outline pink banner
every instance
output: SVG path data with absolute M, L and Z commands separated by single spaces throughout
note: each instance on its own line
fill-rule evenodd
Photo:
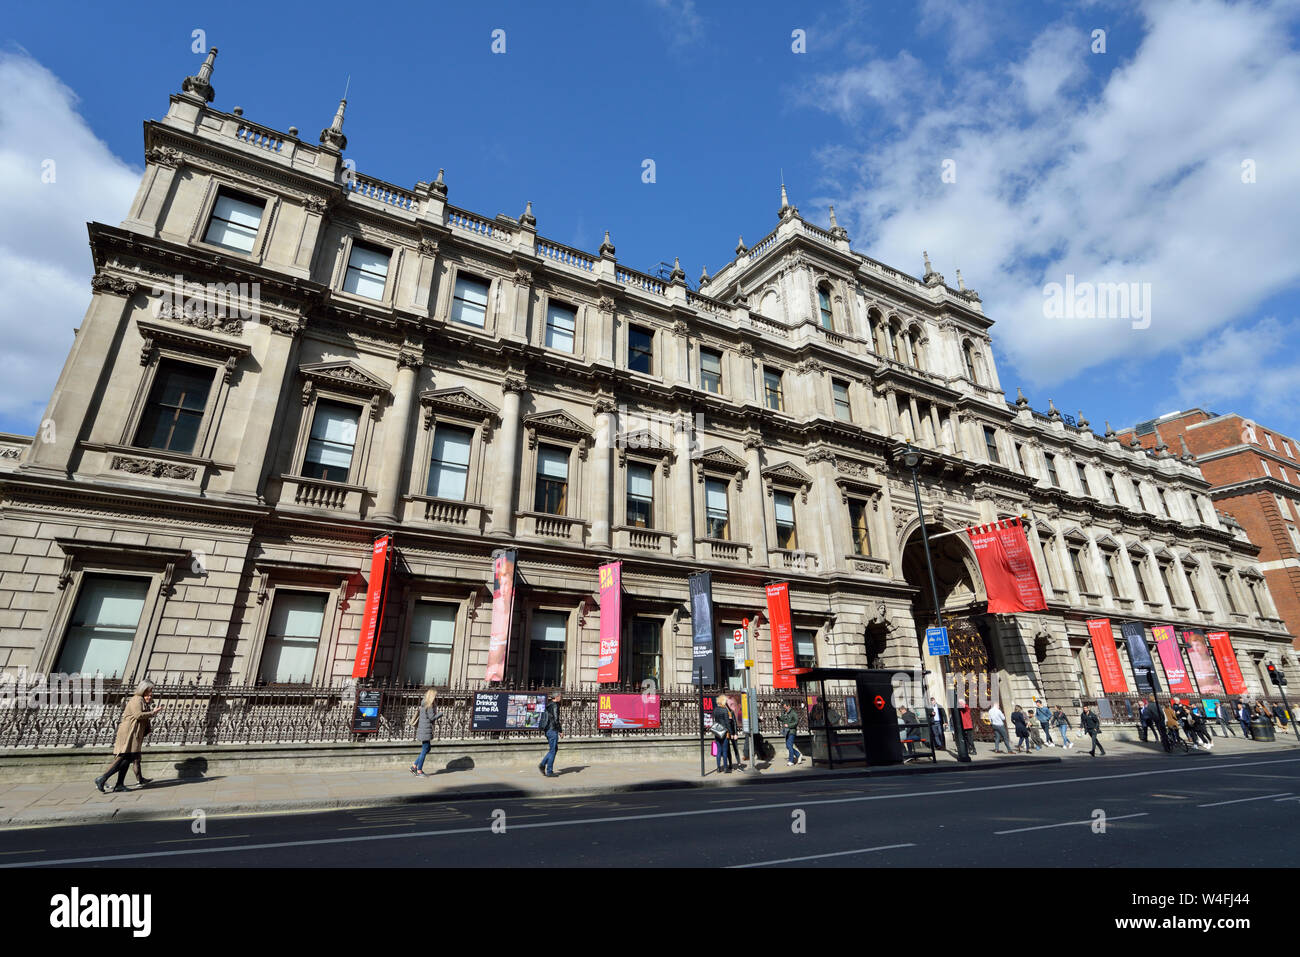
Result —
M 619 679 L 620 639 L 621 635 L 621 562 L 614 562 L 598 567 L 600 620 L 598 670 L 597 677 L 598 683 L 616 683 Z
M 989 526 L 973 527 L 966 530 L 972 544 L 984 580 L 989 614 L 1010 613 L 1043 610 L 1047 608 L 1028 544 L 1019 518 L 1001 521 Z
M 512 621 L 517 551 L 509 550 L 501 553 L 494 559 L 492 616 L 488 662 L 485 677 L 486 681 L 499 681 L 503 680 Z
M 1178 644 L 1173 626 L 1152 626 L 1152 633 L 1156 640 L 1157 650 L 1166 674 L 1168 689 L 1171 693 L 1194 693 Z
M 1088 619 L 1086 624 L 1090 633 L 1104 693 L 1125 693 L 1128 689 L 1115 643 L 1110 619 Z
M 660 700 L 657 694 L 603 694 L 598 695 L 598 729 L 603 730 L 625 728 L 660 728 Z
M 1187 646 L 1192 668 L 1200 694 L 1211 696 L 1220 696 L 1225 693 L 1214 664 L 1213 658 L 1207 645 L 1204 634 L 1198 630 L 1185 630 L 1182 635 Z
M 1224 631 L 1208 632 L 1206 637 L 1217 662 L 1222 676 L 1227 695 L 1247 695 L 1247 688 L 1228 633 Z

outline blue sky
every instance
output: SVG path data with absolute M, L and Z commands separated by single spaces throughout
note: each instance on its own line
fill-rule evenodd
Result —
M 1300 14 L 1295 3 L 1002 4 L 989 2 L 828 3 L 809 10 L 789 3 L 630 0 L 562 6 L 521 3 L 318 6 L 310 18 L 269 4 L 18 7 L 7 14 L 0 53 L 0 312 L 0 431 L 34 432 L 89 297 L 85 220 L 122 220 L 142 170 L 141 121 L 164 114 L 168 97 L 198 65 L 193 30 L 218 49 L 215 105 L 281 130 L 297 125 L 309 141 L 327 124 L 350 75 L 346 153 L 362 172 L 408 187 L 445 169 L 452 203 L 481 213 L 518 215 L 531 199 L 541 235 L 593 251 L 609 228 L 621 262 L 648 271 L 678 255 L 691 279 L 728 261 L 740 233 L 752 244 L 775 226 L 781 173 L 804 217 L 824 225 L 830 201 L 859 250 L 919 276 L 923 247 L 952 285 L 957 267 L 984 298 L 1003 384 L 1011 398 L 1020 384 L 1036 408 L 1082 409 L 1099 430 L 1194 406 L 1241 413 L 1292 435 L 1299 434 L 1300 146 Z M 1045 317 L 1044 286 L 1067 277 L 1150 288 L 1150 320 Z M 46 158 L 58 164 L 55 183 L 39 180 Z M 491 52 L 494 29 L 505 30 L 505 54 Z M 655 161 L 656 182 L 642 183 L 643 160 Z M 806 31 L 806 53 L 793 52 L 794 30 Z

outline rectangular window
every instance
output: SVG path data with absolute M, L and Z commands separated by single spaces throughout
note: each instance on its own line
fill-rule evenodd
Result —
M 817 291 L 818 295 L 819 310 L 822 327 L 827 330 L 833 330 L 833 318 L 830 297 L 828 291 L 823 287 L 819 287 Z
M 1262 618 L 1266 616 L 1259 590 L 1259 582 L 1254 580 L 1249 580 L 1247 584 L 1257 615 Z
M 722 390 L 721 353 L 716 351 L 702 348 L 700 352 L 700 373 L 701 387 L 706 391 L 716 394 L 721 394 Z
M 423 686 L 443 686 L 448 685 L 458 608 L 456 604 L 417 601 L 414 606 L 405 671 L 407 683 Z
M 632 627 L 628 676 L 628 680 L 639 687 L 645 687 L 644 682 L 653 682 L 653 692 L 657 692 L 662 684 L 662 668 L 661 639 L 662 623 L 659 619 L 641 618 L 633 618 Z
M 1282 481 L 1286 482 L 1290 482 L 1286 468 L 1283 466 L 1279 466 L 1279 469 Z
M 870 555 L 871 551 L 868 521 L 868 506 L 866 502 L 859 500 L 850 500 L 849 508 L 854 554 L 863 555 Z
M 1114 473 L 1107 471 L 1103 472 L 1105 483 L 1105 487 L 1112 501 L 1118 503 L 1119 499 Z
M 472 276 L 460 274 L 456 280 L 451 311 L 451 320 L 481 328 L 485 326 L 489 286 L 487 282 Z
M 204 242 L 244 253 L 251 253 L 256 239 L 265 205 L 264 201 L 228 191 L 223 188 L 218 193 L 204 237 Z
M 1168 562 L 1160 562 L 1158 566 L 1160 577 L 1163 584 L 1170 603 L 1172 604 L 1176 601 L 1175 596 L 1175 592 L 1171 582 L 1170 571 L 1170 566 Z
M 379 300 L 383 299 L 391 257 L 391 253 L 386 249 L 358 242 L 353 242 L 343 286 L 344 291 L 368 298 Z
M 633 527 L 654 528 L 654 500 L 653 496 L 654 466 L 637 463 L 630 463 L 627 467 L 627 509 L 626 524 Z
M 798 547 L 795 523 L 794 502 L 794 497 L 791 493 L 777 492 L 773 495 L 778 548 L 787 549 L 794 549 Z
M 1288 441 L 1283 441 L 1283 449 L 1285 453 L 1288 457 L 1295 458 L 1292 452 L 1291 446 Z
M 1056 466 L 1056 459 L 1054 455 L 1046 453 L 1045 458 L 1049 480 L 1052 486 L 1060 488 L 1060 481 Z
M 708 478 L 705 483 L 706 529 L 706 536 L 714 539 L 729 540 L 728 503 L 728 490 L 726 481 L 718 479 Z
M 780 372 L 764 368 L 763 372 L 765 399 L 766 406 L 770 409 L 777 411 L 783 411 L 782 377 Z
M 1068 552 L 1072 570 L 1074 574 L 1078 589 L 1084 592 L 1090 591 L 1089 582 L 1087 577 L 1084 572 L 1082 560 L 1082 547 L 1070 546 Z
M 629 370 L 649 375 L 653 374 L 653 334 L 650 330 L 637 326 L 630 326 L 628 336 L 628 366 Z
M 1206 609 L 1206 605 L 1198 583 L 1199 569 L 1194 568 L 1186 574 L 1190 586 L 1193 599 L 1195 604 L 1198 609 Z
M 326 594 L 292 591 L 278 591 L 273 606 L 259 671 L 259 680 L 265 683 L 309 683 L 312 679 L 323 624 L 327 598 Z
M 357 437 L 360 411 L 355 407 L 327 401 L 318 401 L 307 447 L 302 473 L 305 477 L 337 482 L 347 482 L 350 474 L 350 467 Z
M 1271 477 L 1271 472 L 1268 461 L 1261 459 L 1261 464 L 1264 474 Z
M 426 492 L 429 496 L 463 502 L 466 497 L 468 472 L 473 434 L 470 429 L 440 424 L 436 426 Z
M 139 447 L 189 454 L 193 453 L 214 376 L 214 369 L 163 358 L 159 363 L 134 444 Z
M 55 670 L 57 673 L 91 675 L 98 673 L 109 679 L 121 677 L 125 671 L 149 587 L 148 578 L 89 574 L 83 578 L 81 591 L 71 617 Z
M 556 303 L 548 303 L 545 337 L 545 345 L 550 348 L 573 354 L 575 343 L 576 311 L 568 306 Z
M 1140 598 L 1145 603 L 1149 603 L 1150 599 L 1143 576 L 1141 564 L 1140 560 L 1132 560 L 1131 563 L 1134 576 Z
M 531 685 L 543 687 L 559 687 L 563 685 L 565 670 L 565 655 L 567 640 L 567 615 L 559 612 L 539 612 L 532 615 L 532 631 L 529 651 L 528 680 Z
M 816 631 L 809 629 L 794 629 L 795 657 L 796 667 L 803 668 L 816 668 L 815 642 L 816 636 Z
M 1031 471 L 1029 467 L 1028 460 L 1023 447 L 1020 443 L 1013 443 L 1015 448 L 1015 456 L 1023 474 L 1029 475 Z
M 569 454 L 565 449 L 549 446 L 540 446 L 538 450 L 538 460 L 535 499 L 535 511 L 549 514 L 566 515 Z
M 1111 598 L 1116 599 L 1119 597 L 1116 581 L 1115 554 L 1105 554 L 1103 557 L 1103 564 L 1105 571 L 1108 590 Z
M 840 381 L 832 380 L 834 413 L 836 419 L 843 421 L 852 422 L 852 417 L 848 384 Z
M 1265 432 L 1264 435 L 1268 445 L 1270 449 L 1276 451 L 1276 447 L 1272 435 L 1269 433 Z
M 1217 574 L 1226 603 L 1229 611 L 1234 614 L 1239 614 L 1240 610 L 1235 599 L 1231 585 L 1229 572 L 1218 570 Z
M 983 429 L 985 440 L 987 453 L 989 461 L 995 464 L 1000 464 L 1000 459 L 997 445 L 996 432 L 992 427 L 984 426 Z

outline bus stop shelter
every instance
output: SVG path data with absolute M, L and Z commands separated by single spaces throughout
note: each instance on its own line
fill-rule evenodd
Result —
M 809 728 L 813 743 L 811 756 L 814 766 L 836 767 L 903 763 L 905 757 L 899 735 L 898 714 L 892 702 L 894 671 L 883 669 L 811 668 L 791 670 L 807 703 Z M 827 682 L 849 686 L 849 690 L 826 692 Z

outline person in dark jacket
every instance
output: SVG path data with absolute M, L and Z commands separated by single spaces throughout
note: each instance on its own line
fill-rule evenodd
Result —
M 974 738 L 973 715 L 965 699 L 959 699 L 956 710 L 960 724 L 960 729 L 965 741 L 968 753 L 973 756 L 976 752 Z
M 1139 700 L 1139 711 L 1138 715 L 1139 725 L 1138 732 L 1140 741 L 1144 743 L 1148 740 L 1148 729 L 1150 725 L 1150 721 L 1147 710 L 1148 708 L 1148 701 L 1145 697 Z
M 712 713 L 712 729 L 715 740 L 717 752 L 717 768 L 719 772 L 730 773 L 732 769 L 730 754 L 730 739 L 734 738 L 736 728 L 733 714 L 724 695 L 718 695 L 715 701 L 715 707 Z
M 1145 707 L 1143 712 L 1146 717 L 1148 726 L 1157 736 L 1162 746 L 1166 752 L 1171 751 L 1172 746 L 1165 728 L 1164 716 L 1156 701 L 1152 700 Z
M 1019 752 L 1023 748 L 1026 753 L 1031 752 L 1028 727 L 1026 716 L 1022 708 L 1017 704 L 1013 709 L 1011 719 L 1017 735 L 1016 751 Z
M 1106 753 L 1104 748 L 1097 739 L 1100 732 L 1100 722 L 1098 716 L 1089 707 L 1085 706 L 1082 711 L 1081 722 L 1083 729 L 1089 736 L 1092 743 L 1091 756 L 1095 756 L 1099 748 L 1102 755 Z
M 790 701 L 784 701 L 781 722 L 784 732 L 788 755 L 787 767 L 796 766 L 800 761 L 802 756 L 795 746 L 795 740 L 799 722 L 799 712 Z
M 1251 726 L 1251 711 L 1243 699 L 1237 702 L 1237 716 L 1243 730 L 1243 735 L 1247 738 L 1253 740 L 1254 736 Z
M 410 768 L 411 773 L 418 776 L 426 776 L 422 769 L 426 757 L 430 750 L 433 733 L 433 723 L 437 716 L 435 709 L 436 699 L 436 691 L 430 687 L 426 692 L 416 714 L 416 741 L 421 744 L 420 754 Z
M 945 709 L 938 704 L 935 698 L 931 696 L 929 708 L 931 725 L 934 737 L 934 746 L 941 751 L 946 749 L 945 727 L 947 722 L 947 715 Z
M 562 692 L 556 691 L 554 695 L 549 699 L 539 727 L 544 733 L 548 742 L 549 748 L 547 753 L 538 767 L 543 776 L 550 777 L 559 777 L 554 771 L 554 762 L 558 748 L 558 741 L 562 734 L 562 728 L 559 709 L 562 702 Z

